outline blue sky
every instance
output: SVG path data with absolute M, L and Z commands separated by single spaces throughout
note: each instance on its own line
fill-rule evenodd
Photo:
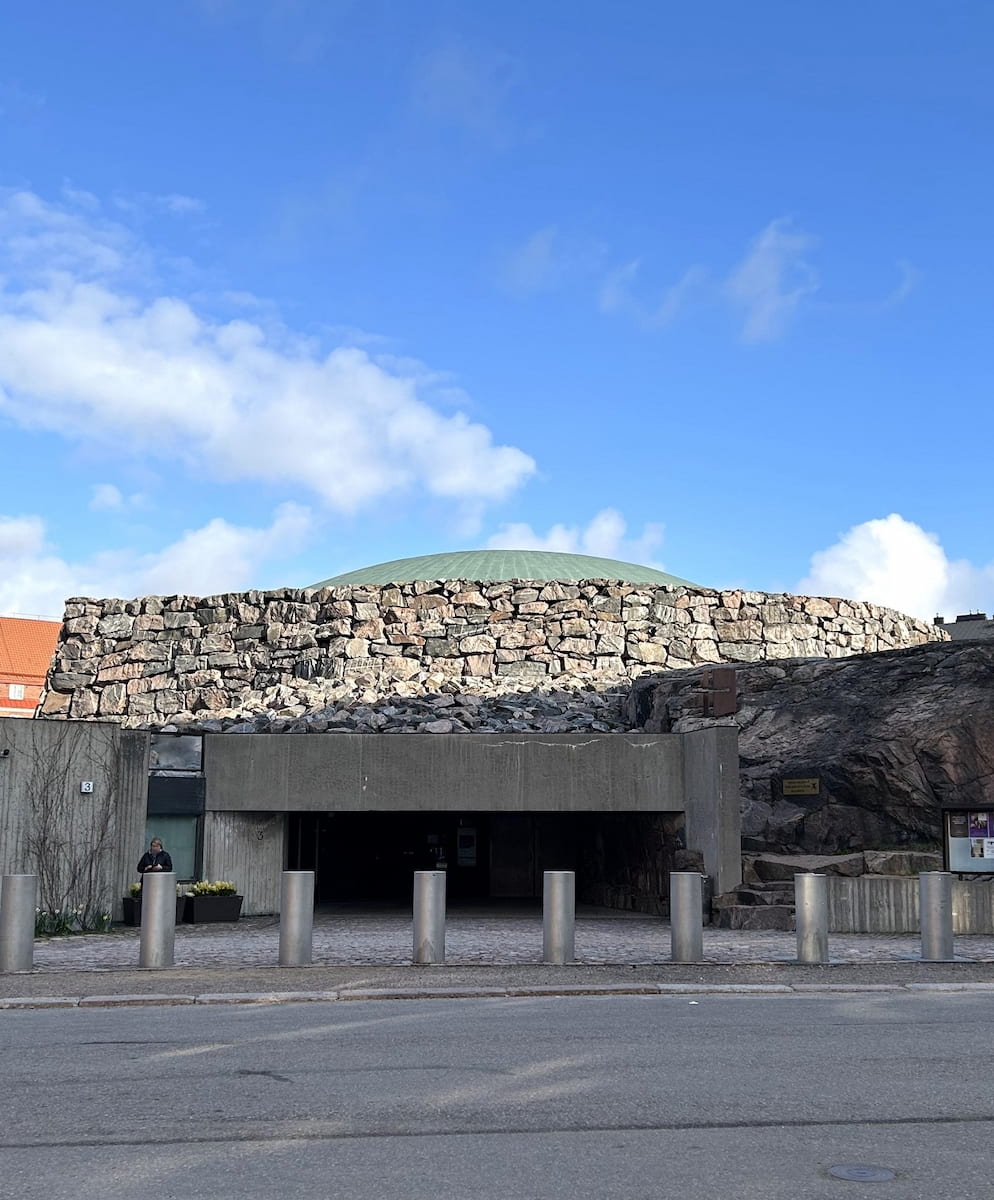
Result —
M 702 584 L 866 597 L 923 616 L 994 608 L 990 459 L 994 9 L 987 3 L 652 3 L 237 0 L 181 0 L 165 5 L 10 2 L 0 41 L 0 417 L 5 485 L 0 503 L 0 612 L 59 615 L 63 597 L 299 585 L 392 557 L 494 544 L 570 549 L 653 563 Z

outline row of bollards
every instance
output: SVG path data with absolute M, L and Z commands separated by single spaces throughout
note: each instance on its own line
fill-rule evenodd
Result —
M 953 910 L 952 905 L 952 873 L 936 871 L 919 873 L 919 915 L 922 961 L 945 962 L 954 960 Z M 794 877 L 797 960 L 800 964 L 828 963 L 828 899 L 827 876 L 805 872 Z
M 140 934 L 139 966 L 153 968 L 170 967 L 174 962 L 174 952 L 176 897 L 175 873 L 146 873 L 142 888 L 142 920 Z M 281 877 L 281 911 L 278 961 L 280 966 L 302 966 L 311 964 L 313 940 L 314 871 L 285 871 Z
M 0 973 L 32 970 L 37 887 L 35 875 L 5 875 L 0 882 Z M 174 962 L 176 874 L 162 873 L 144 875 L 138 966 L 146 968 L 170 968 Z M 309 871 L 282 872 L 279 966 L 305 966 L 312 962 L 314 890 L 314 873 Z M 414 873 L 413 924 L 413 961 L 420 966 L 445 963 L 446 871 L 419 871 Z M 544 872 L 543 905 L 543 963 L 559 965 L 575 961 L 575 873 L 570 871 Z M 919 877 L 921 960 L 936 962 L 954 959 L 952 896 L 952 875 L 948 872 L 922 872 Z M 703 876 L 694 872 L 670 873 L 671 961 L 685 963 L 703 961 Z M 798 964 L 828 963 L 828 892 L 826 875 L 803 873 L 794 876 Z

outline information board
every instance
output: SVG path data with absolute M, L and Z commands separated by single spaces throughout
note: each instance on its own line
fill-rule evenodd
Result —
M 945 835 L 947 868 L 950 872 L 994 875 L 994 810 L 950 810 L 945 813 Z

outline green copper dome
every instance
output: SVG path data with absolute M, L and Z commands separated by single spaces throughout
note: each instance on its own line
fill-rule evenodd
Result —
M 649 567 L 593 556 L 545 551 L 496 549 L 455 552 L 389 561 L 339 575 L 312 585 L 316 588 L 357 585 L 383 586 L 388 584 L 452 579 L 485 582 L 494 582 L 515 579 L 544 582 L 601 579 L 674 587 L 679 586 L 698 587 L 688 581 Z

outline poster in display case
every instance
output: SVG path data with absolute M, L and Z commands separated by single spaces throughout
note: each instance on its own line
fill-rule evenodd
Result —
M 944 835 L 945 869 L 953 873 L 994 875 L 994 810 L 962 810 L 950 809 L 944 813 Z

